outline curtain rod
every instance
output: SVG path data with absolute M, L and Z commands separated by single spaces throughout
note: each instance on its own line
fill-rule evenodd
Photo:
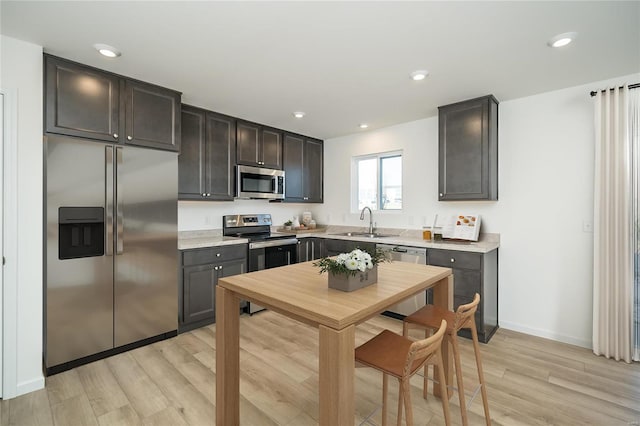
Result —
M 635 83 L 637 84 L 632 84 L 628 86 L 629 89 L 633 89 L 638 88 L 640 87 L 640 83 Z M 597 93 L 597 91 L 591 91 L 590 94 L 591 97 L 595 96 Z M 603 89 L 602 92 L 606 91 L 607 89 Z M 614 90 L 612 89 L 608 89 L 608 90 Z M 623 86 L 619 87 L 622 88 L 622 87 Z

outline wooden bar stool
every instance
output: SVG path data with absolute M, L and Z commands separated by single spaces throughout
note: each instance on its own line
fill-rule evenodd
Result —
M 388 330 L 384 330 L 372 339 L 355 349 L 355 361 L 383 372 L 383 393 L 382 422 L 383 426 L 387 425 L 387 406 L 388 374 L 399 379 L 399 391 L 397 425 L 400 426 L 402 421 L 402 407 L 404 402 L 407 426 L 413 425 L 413 416 L 410 398 L 410 377 L 418 371 L 422 366 L 431 365 L 441 366 L 438 369 L 442 395 L 446 395 L 446 385 L 442 359 L 441 346 L 447 325 L 446 321 L 442 320 L 438 331 L 432 336 L 415 342 Z M 443 411 L 446 425 L 450 425 L 450 416 L 448 398 L 442 398 Z
M 476 293 L 471 303 L 459 306 L 455 313 L 432 305 L 427 305 L 404 319 L 403 326 L 403 336 L 408 337 L 409 328 L 418 328 L 425 329 L 425 336 L 429 335 L 432 330 L 437 330 L 441 321 L 446 320 L 447 324 L 446 334 L 448 339 L 452 344 L 455 368 L 463 426 L 468 424 L 468 420 L 466 407 L 461 367 L 459 346 L 457 334 L 461 329 L 470 329 L 471 331 L 477 369 L 484 408 L 486 424 L 491 425 L 486 387 L 484 379 L 475 318 L 475 314 L 480 300 L 480 295 Z M 424 380 L 423 397 L 427 397 L 427 366 L 424 370 Z

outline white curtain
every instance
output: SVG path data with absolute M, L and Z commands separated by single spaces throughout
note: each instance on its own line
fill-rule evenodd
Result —
M 633 323 L 634 327 L 633 358 L 634 361 L 640 361 L 640 89 L 635 89 L 629 91 L 630 101 L 630 136 L 632 151 L 632 171 L 633 175 L 632 186 L 632 231 L 633 239 L 632 248 L 634 263 L 634 318 Z
M 634 266 L 632 244 L 633 239 L 631 231 L 632 219 L 632 154 L 629 127 L 629 90 L 626 86 L 612 90 L 598 91 L 595 101 L 595 160 L 594 205 L 594 295 L 593 306 L 593 350 L 595 354 L 631 363 L 633 348 Z

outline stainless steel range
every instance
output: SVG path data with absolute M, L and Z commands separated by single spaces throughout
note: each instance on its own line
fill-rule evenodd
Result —
M 240 237 L 249 239 L 249 272 L 289 265 L 297 262 L 297 239 L 293 236 L 271 234 L 272 219 L 270 214 L 253 214 L 249 215 L 223 215 L 223 236 L 229 236 Z M 249 312 L 252 314 L 265 308 L 249 303 Z

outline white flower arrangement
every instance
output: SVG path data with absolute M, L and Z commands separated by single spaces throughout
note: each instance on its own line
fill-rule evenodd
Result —
M 373 255 L 366 251 L 357 248 L 349 253 L 342 253 L 333 258 L 322 258 L 313 265 L 320 267 L 320 273 L 329 272 L 335 274 L 344 274 L 353 276 L 360 272 L 364 272 L 371 269 L 379 263 L 389 260 L 387 252 L 380 249 L 376 250 Z

